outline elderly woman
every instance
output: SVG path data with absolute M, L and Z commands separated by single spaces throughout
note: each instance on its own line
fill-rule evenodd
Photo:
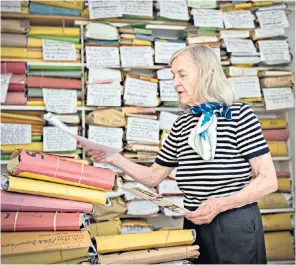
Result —
M 184 192 L 184 206 L 191 211 L 185 215 L 184 229 L 195 229 L 197 234 L 196 244 L 200 245 L 200 256 L 197 261 L 202 264 L 209 263 L 228 263 L 261 264 L 266 263 L 266 259 L 263 227 L 257 201 L 264 196 L 277 190 L 277 180 L 275 170 L 267 144 L 263 136 L 260 124 L 252 109 L 246 104 L 235 101 L 235 94 L 223 72 L 218 57 L 212 49 L 201 45 L 191 45 L 177 52 L 171 58 L 170 63 L 174 79 L 174 87 L 179 97 L 180 105 L 186 109 L 184 114 L 177 118 L 170 133 L 153 165 L 149 168 L 130 161 L 119 154 L 109 163 L 119 168 L 137 181 L 149 186 L 155 186 L 168 176 L 173 169 L 177 166 L 177 180 L 179 188 Z M 105 154 L 89 150 L 89 153 L 94 161 L 106 163 Z

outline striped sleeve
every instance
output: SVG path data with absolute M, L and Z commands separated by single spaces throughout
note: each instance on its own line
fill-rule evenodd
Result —
M 253 110 L 250 106 L 246 104 L 242 104 L 240 111 L 236 134 L 237 138 L 237 144 L 241 154 L 249 160 L 255 157 L 260 156 L 269 152 L 269 148 L 263 135 L 260 123 L 256 115 Z
M 180 120 L 180 116 L 175 122 L 173 125 L 169 135 L 165 141 L 155 161 L 157 164 L 168 167 L 177 167 L 178 165 L 177 155 L 178 139 L 181 129 Z

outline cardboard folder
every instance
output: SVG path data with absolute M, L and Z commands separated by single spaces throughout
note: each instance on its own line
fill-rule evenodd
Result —
M 278 190 L 281 191 L 290 191 L 291 189 L 291 182 L 290 178 L 278 178 Z
M 291 197 L 291 195 L 287 193 L 273 193 L 261 198 L 258 202 L 258 204 L 260 209 L 270 209 L 285 208 L 289 208 L 291 205 L 291 201 L 290 203 Z
M 168 262 L 197 257 L 199 254 L 199 246 L 195 245 L 196 246 L 186 246 L 163 248 L 151 249 L 147 250 L 129 251 L 129 252 L 100 255 L 98 255 L 99 260 L 101 264 L 150 264 L 164 262 Z
M 23 150 L 17 150 L 12 155 L 7 167 L 8 168 L 8 172 L 15 176 L 36 179 L 72 185 L 82 187 L 105 190 L 112 190 L 115 180 L 115 173 L 109 169 L 98 168 L 80 163 L 76 163 L 72 161 L 62 159 L 61 157 L 57 156 L 36 153 Z
M 273 231 L 292 230 L 293 228 L 293 219 L 292 221 L 293 215 L 294 214 L 286 212 L 288 213 L 284 213 L 266 214 L 262 215 L 262 219 L 264 230 L 265 231 Z
M 108 236 L 95 237 L 96 241 L 97 248 L 97 252 L 101 254 L 108 253 L 112 253 L 120 251 L 143 250 L 143 249 L 158 248 L 167 247 L 180 246 L 191 245 L 195 240 L 195 230 L 171 230 L 169 231 L 158 231 L 145 233 L 129 234 L 120 235 Z
M 90 224 L 89 229 L 92 237 L 102 236 L 115 235 L 119 235 L 120 233 L 121 222 L 119 218 L 113 220 Z
M 111 127 L 123 127 L 126 125 L 126 121 L 124 113 L 118 110 L 109 108 L 105 109 L 96 110 L 90 113 L 86 116 L 86 123 L 89 125 L 93 125 Z

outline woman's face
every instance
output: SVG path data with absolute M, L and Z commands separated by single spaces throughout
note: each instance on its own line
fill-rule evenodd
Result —
M 198 67 L 194 62 L 190 54 L 189 55 L 187 51 L 183 52 L 174 59 L 171 66 L 172 73 L 174 77 L 174 87 L 179 96 L 179 100 L 180 104 L 190 106 L 200 104 L 197 100 L 196 89 L 198 78 L 198 71 L 199 71 Z

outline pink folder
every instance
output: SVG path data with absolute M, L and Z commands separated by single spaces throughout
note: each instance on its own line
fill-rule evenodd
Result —
M 1 73 L 6 73 L 21 74 L 25 74 L 26 72 L 26 63 L 24 62 L 1 62 Z
M 287 141 L 289 137 L 289 130 L 287 129 L 275 129 L 273 130 L 263 130 L 263 134 L 266 140 L 271 141 Z
M 27 82 L 27 86 L 31 88 L 47 88 L 66 89 L 73 89 L 80 90 L 82 89 L 82 85 L 81 80 L 62 78 L 49 77 L 37 76 L 28 76 Z
M 6 98 L 5 103 L 2 103 L 2 105 L 26 105 L 27 101 L 26 94 L 25 96 L 25 91 L 23 92 L 8 92 Z

